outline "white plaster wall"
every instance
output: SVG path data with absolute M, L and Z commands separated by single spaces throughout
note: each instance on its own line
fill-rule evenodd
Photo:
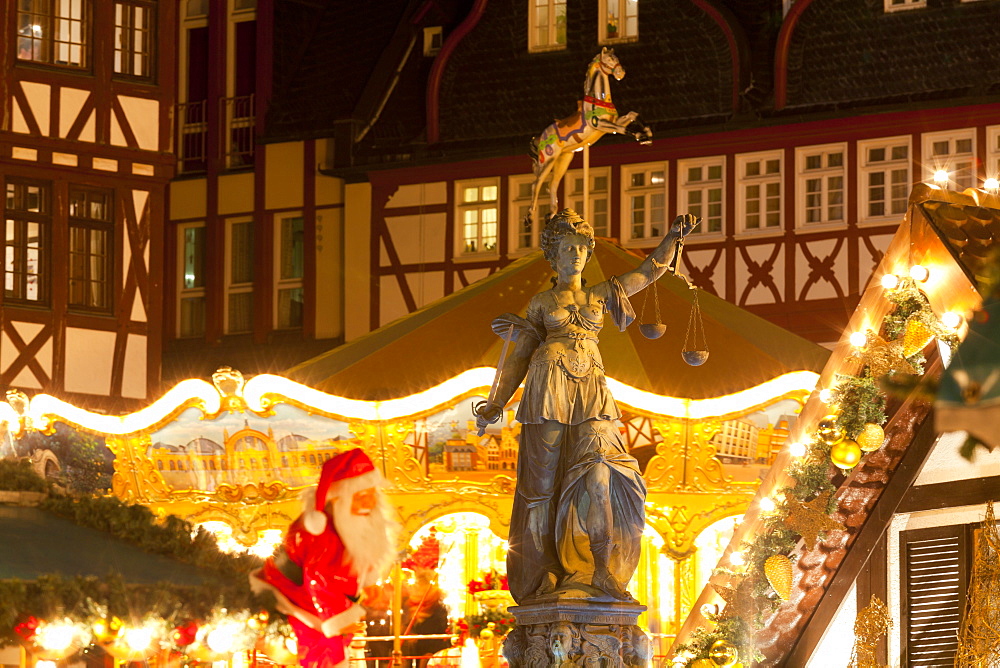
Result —
M 152 151 L 158 150 L 159 126 L 159 104 L 158 100 L 127 96 L 121 95 L 118 99 L 131 128 L 140 149 Z
M 844 597 L 838 610 L 807 663 L 805 668 L 829 668 L 845 666 L 849 664 L 854 642 L 854 635 L 853 628 L 857 614 L 857 595 L 855 582 Z
M 447 182 L 438 182 L 400 185 L 386 204 L 386 208 L 392 208 L 439 204 L 444 204 L 447 200 Z
M 64 386 L 66 391 L 107 396 L 110 392 L 111 378 L 116 333 L 76 328 L 67 328 L 65 342 L 65 375 Z
M 839 242 L 840 246 L 832 265 L 832 274 L 836 277 L 844 277 L 840 288 L 847 293 L 848 261 L 847 244 L 851 242 L 845 238 L 841 239 L 827 239 L 808 242 L 806 246 L 810 254 L 821 262 L 832 254 Z M 803 298 L 812 300 L 817 299 L 834 298 L 838 296 L 835 287 L 829 280 L 821 279 L 811 285 Z M 797 248 L 795 270 L 797 283 L 802 286 L 809 275 L 811 270 L 809 261 L 801 248 Z M 778 269 L 782 265 L 775 265 Z
M 966 438 L 966 432 L 949 432 L 939 436 L 918 475 L 915 484 L 922 485 L 956 481 L 1000 475 L 1000 449 L 989 452 L 981 448 L 976 450 L 974 458 L 971 462 L 959 454 L 960 449 Z
M 779 298 L 784 298 L 784 282 L 785 250 L 782 246 L 778 251 L 774 258 L 772 269 L 769 273 L 777 288 Z M 745 305 L 766 304 L 774 304 L 776 299 L 770 287 L 763 284 L 757 284 L 746 297 Z M 739 300 L 742 296 L 743 291 L 749 282 L 751 273 L 743 259 L 741 253 L 737 253 L 735 269 L 736 279 L 736 290 L 735 299 Z M 745 250 L 751 261 L 756 265 L 761 265 L 770 259 L 775 250 L 773 244 L 747 246 Z M 713 282 L 717 290 L 725 290 L 725 280 L 724 271 L 713 275 Z M 725 266 L 725 259 L 721 257 L 716 267 L 716 271 Z M 704 258 L 707 265 L 710 258 Z M 690 252 L 685 248 L 685 256 Z
M 147 373 L 147 337 L 143 335 L 130 334 L 127 341 L 124 364 L 122 388 L 122 396 L 140 399 L 146 398 Z
M 447 217 L 443 212 L 434 214 L 386 217 L 385 221 L 400 262 L 404 264 L 416 264 L 428 262 L 442 262 L 445 258 L 445 237 Z M 383 249 L 383 265 L 388 263 L 387 257 Z

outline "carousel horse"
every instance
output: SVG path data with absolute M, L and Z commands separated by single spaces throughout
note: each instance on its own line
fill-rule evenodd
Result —
M 544 130 L 540 136 L 532 140 L 530 153 L 533 159 L 534 180 L 529 214 L 533 219 L 543 183 L 551 175 L 549 191 L 552 212 L 558 210 L 557 193 L 559 185 L 571 162 L 574 153 L 595 142 L 607 133 L 629 134 L 642 144 L 649 144 L 652 140 L 651 129 L 640 122 L 637 112 L 632 111 L 620 117 L 612 101 L 609 76 L 613 75 L 617 81 L 625 77 L 625 71 L 613 49 L 602 48 L 601 52 L 589 64 L 584 84 L 584 97 L 577 105 L 577 112 L 569 117 L 555 121 Z

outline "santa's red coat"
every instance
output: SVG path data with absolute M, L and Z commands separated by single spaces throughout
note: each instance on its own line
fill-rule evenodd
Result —
M 346 662 L 346 649 L 353 635 L 340 632 L 364 617 L 364 609 L 356 602 L 359 592 L 358 578 L 352 573 L 343 543 L 330 522 L 320 535 L 313 535 L 304 529 L 301 515 L 289 528 L 283 540 L 284 558 L 280 555 L 268 559 L 263 567 L 251 574 L 251 586 L 256 591 L 271 590 L 277 598 L 279 610 L 287 614 L 297 636 L 300 663 L 307 668 L 330 668 Z M 301 581 L 298 576 L 297 569 L 301 569 Z

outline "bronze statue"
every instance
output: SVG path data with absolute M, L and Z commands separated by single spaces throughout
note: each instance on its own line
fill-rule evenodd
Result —
M 607 313 L 622 331 L 635 318 L 628 297 L 651 284 L 675 263 L 679 242 L 700 221 L 690 214 L 679 216 L 657 248 L 636 269 L 593 286 L 585 286 L 580 276 L 595 247 L 592 226 L 569 208 L 551 217 L 542 235 L 541 247 L 557 275 L 554 287 L 533 297 L 524 318 L 507 313 L 493 321 L 493 329 L 513 341 L 510 354 L 498 364 L 498 375 L 489 399 L 476 408 L 480 430 L 499 419 L 503 408 L 524 379 L 524 390 L 516 418 L 522 425 L 507 564 L 511 594 L 519 604 L 551 599 L 608 599 L 633 602 L 626 588 L 637 566 L 644 521 L 645 484 L 635 460 L 628 452 L 615 422 L 621 415 L 607 388 L 597 337 Z

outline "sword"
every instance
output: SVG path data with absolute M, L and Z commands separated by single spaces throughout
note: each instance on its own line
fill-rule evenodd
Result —
M 504 337 L 504 342 L 497 365 L 496 373 L 487 400 L 473 404 L 473 413 L 479 416 L 479 410 L 493 404 L 497 393 L 499 382 L 502 376 L 504 363 L 509 351 L 510 342 L 514 339 L 514 325 L 512 322 L 508 327 L 507 331 Z M 485 434 L 485 426 L 479 429 L 478 436 L 481 437 Z

